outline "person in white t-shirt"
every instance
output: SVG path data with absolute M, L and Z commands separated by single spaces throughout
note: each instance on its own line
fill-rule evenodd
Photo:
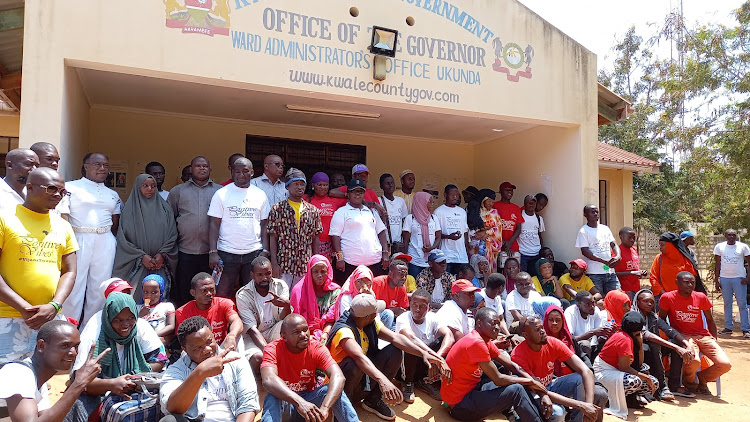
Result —
M 42 325 L 38 332 L 35 351 L 31 357 L 22 361 L 6 363 L 0 370 L 0 396 L 0 407 L 6 407 L 12 422 L 38 421 L 43 411 L 46 420 L 59 421 L 77 421 L 88 417 L 82 403 L 76 399 L 85 391 L 88 384 L 102 372 L 98 361 L 112 350 L 106 349 L 99 354 L 96 359 L 92 358 L 93 348 L 79 351 L 78 345 L 80 341 L 79 333 L 73 324 L 65 320 L 53 320 Z M 77 355 L 87 357 L 85 364 L 76 371 L 75 376 L 60 398 L 52 406 L 49 397 L 48 380 L 61 371 L 69 371 Z
M 442 240 L 440 246 L 441 250 L 446 254 L 448 266 L 446 270 L 452 274 L 457 275 L 461 264 L 468 264 L 469 260 L 468 256 L 469 244 L 467 217 L 466 211 L 462 208 L 458 206 L 461 200 L 460 192 L 456 185 L 450 184 L 445 187 L 444 191 L 445 203 L 436 209 L 433 213 L 438 222 Z
M 536 213 L 536 199 L 534 195 L 527 195 L 524 199 L 524 208 L 522 212 L 524 217 L 524 221 L 521 225 L 521 232 L 518 238 L 519 249 L 521 256 L 520 263 L 522 271 L 526 271 L 534 276 L 538 275 L 531 271 L 535 262 L 539 259 L 539 253 L 543 245 L 542 232 L 545 231 L 544 221 L 542 217 Z
M 504 275 L 499 273 L 490 273 L 486 283 L 486 287 L 477 292 L 475 296 L 475 307 L 479 308 L 481 306 L 491 308 L 497 312 L 500 318 L 500 328 L 501 334 L 510 335 L 507 324 L 504 317 L 505 313 L 503 304 L 502 293 L 505 291 L 506 279 Z
M 262 253 L 268 254 L 269 237 L 267 231 L 267 224 L 270 208 L 267 196 L 263 191 L 250 183 L 253 173 L 252 162 L 246 158 L 238 158 L 232 165 L 232 183 L 218 190 L 213 196 L 207 213 L 210 218 L 209 235 L 209 264 L 214 270 L 221 269 L 221 278 L 216 288 L 218 296 L 233 299 L 238 289 L 250 282 L 252 269 L 251 262 Z
M 527 317 L 534 315 L 533 302 L 541 298 L 540 294 L 533 290 L 531 276 L 526 272 L 519 272 L 516 278 L 514 290 L 508 294 L 505 303 L 505 315 L 506 323 L 510 324 L 510 332 L 514 334 L 519 334 Z
M 451 300 L 446 301 L 436 314 L 441 325 L 448 327 L 453 335 L 454 339 L 458 341 L 469 333 L 474 327 L 474 319 L 469 317 L 467 312 L 474 307 L 475 295 L 480 289 L 476 287 L 468 280 L 459 279 L 452 284 L 451 291 Z
M 436 313 L 430 312 L 430 304 L 431 298 L 430 293 L 422 289 L 418 289 L 411 294 L 409 311 L 403 313 L 396 318 L 395 332 L 405 335 L 418 347 L 426 351 L 428 349 L 434 351 L 440 356 L 445 357 L 455 342 L 453 335 L 448 327 L 442 325 Z M 404 375 L 405 383 L 402 390 L 405 402 L 410 403 L 414 401 L 414 385 L 433 396 L 439 396 L 439 389 L 432 383 L 425 382 L 424 378 L 428 376 L 428 369 L 422 360 L 415 356 L 408 354 L 404 354 Z
M 733 296 L 735 297 L 739 310 L 742 330 L 745 338 L 750 338 L 750 320 L 747 307 L 747 287 L 748 279 L 744 263 L 750 264 L 750 249 L 747 244 L 737 241 L 737 232 L 733 229 L 727 229 L 724 233 L 725 241 L 716 245 L 713 252 L 715 256 L 715 287 L 723 293 L 725 328 L 718 333 L 726 336 L 732 334 L 734 324 L 733 307 Z
M 17 205 L 23 204 L 25 199 L 27 178 L 29 173 L 36 167 L 40 166 L 39 158 L 33 150 L 25 148 L 16 148 L 8 152 L 5 158 L 6 177 L 0 180 L 0 212 L 5 213 L 14 213 Z
M 168 190 L 163 189 L 163 185 L 165 180 L 165 169 L 161 162 L 153 161 L 148 163 L 145 167 L 145 173 L 151 175 L 154 179 L 156 183 L 156 187 L 159 195 L 166 201 L 169 194 Z
M 426 258 L 432 250 L 439 248 L 441 241 L 441 233 L 439 224 L 436 218 L 431 214 L 431 210 L 434 204 L 434 200 L 430 194 L 425 192 L 417 192 L 414 196 L 414 200 L 412 206 L 412 213 L 405 217 L 403 227 L 403 242 L 408 245 L 408 254 L 412 256 L 412 260 L 409 264 L 409 274 L 415 277 L 425 268 L 429 266 Z M 427 240 L 424 236 L 428 236 Z
M 589 204 L 584 207 L 583 214 L 588 223 L 582 226 L 577 235 L 575 247 L 580 248 L 588 267 L 587 274 L 603 297 L 610 291 L 620 289 L 620 284 L 614 270 L 621 259 L 620 250 L 610 229 L 605 225 L 599 223 L 599 208 L 595 205 Z
M 409 213 L 405 200 L 402 198 L 394 195 L 395 189 L 395 181 L 392 175 L 388 173 L 385 173 L 380 176 L 380 186 L 383 191 L 383 195 L 379 197 L 380 204 L 385 208 L 388 218 L 387 239 L 392 248 L 392 252 L 404 252 L 402 239 L 403 223 L 404 219 Z
M 617 331 L 616 326 L 605 324 L 606 320 L 598 310 L 594 296 L 588 291 L 582 290 L 577 293 L 575 299 L 575 303 L 564 311 L 564 315 L 566 322 L 571 334 L 578 343 L 582 351 L 591 358 L 593 358 L 592 350 L 597 345 L 599 336 L 606 338 Z

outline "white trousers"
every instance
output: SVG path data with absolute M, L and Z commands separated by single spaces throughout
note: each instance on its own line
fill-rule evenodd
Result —
M 102 309 L 105 300 L 100 288 L 100 284 L 111 277 L 116 249 L 116 237 L 109 231 L 101 234 L 93 233 L 75 233 L 76 239 L 79 245 L 79 249 L 76 254 L 77 260 L 77 272 L 74 286 L 69 296 L 63 304 L 63 315 L 77 319 L 80 323 L 82 328 L 92 315 Z

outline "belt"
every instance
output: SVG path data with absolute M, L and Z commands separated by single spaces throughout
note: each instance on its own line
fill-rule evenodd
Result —
M 77 233 L 91 233 L 102 234 L 110 231 L 111 229 L 111 225 L 109 226 L 102 227 L 96 228 L 74 227 L 72 227 L 74 232 Z

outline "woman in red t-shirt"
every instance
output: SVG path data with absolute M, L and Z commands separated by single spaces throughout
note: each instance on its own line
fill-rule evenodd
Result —
M 318 235 L 319 239 L 319 254 L 324 256 L 330 261 L 332 257 L 331 255 L 333 250 L 331 240 L 329 233 L 330 225 L 333 215 L 337 209 L 346 204 L 346 199 L 329 197 L 329 179 L 327 173 L 319 172 L 313 175 L 311 179 L 311 184 L 313 188 L 313 195 L 306 195 L 304 199 L 313 205 L 319 210 L 323 231 Z
M 576 341 L 571 334 L 567 325 L 566 319 L 564 317 L 563 309 L 559 306 L 553 304 L 546 309 L 543 321 L 543 326 L 548 336 L 556 338 L 564 343 L 578 357 L 584 356 L 586 365 L 590 367 L 592 365 L 587 357 L 581 353 Z M 559 361 L 555 361 L 554 366 L 554 375 L 558 377 L 570 374 L 574 372 L 566 365 Z

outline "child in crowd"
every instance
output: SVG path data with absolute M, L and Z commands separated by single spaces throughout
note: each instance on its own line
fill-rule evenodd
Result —
M 164 301 L 165 283 L 164 278 L 157 274 L 151 274 L 144 278 L 142 284 L 143 303 L 138 305 L 138 317 L 146 320 L 156 332 L 163 344 L 167 345 L 173 339 L 175 331 L 175 308 L 172 303 Z
M 619 231 L 620 244 L 619 247 L 622 259 L 614 269 L 621 285 L 621 289 L 627 293 L 631 300 L 641 288 L 640 283 L 640 278 L 648 276 L 648 272 L 640 269 L 640 258 L 634 245 L 636 238 L 636 234 L 633 228 L 629 227 L 622 227 Z

